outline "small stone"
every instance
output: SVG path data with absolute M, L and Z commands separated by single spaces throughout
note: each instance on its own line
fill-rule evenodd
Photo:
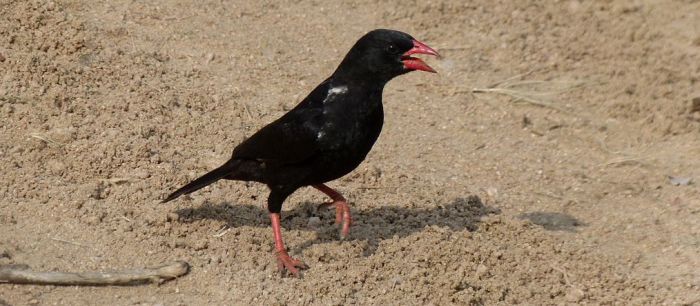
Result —
M 12 154 L 18 154 L 24 152 L 24 148 L 21 146 L 14 146 L 9 152 Z
M 576 287 L 572 287 L 567 290 L 567 292 L 565 298 L 568 302 L 576 303 L 579 302 L 583 300 L 585 296 L 585 292 L 581 289 Z
M 169 244 L 171 248 L 180 248 L 185 249 L 183 248 L 188 248 L 189 246 L 188 242 L 185 239 L 181 238 L 177 238 L 175 239 L 170 241 Z
M 155 224 L 159 226 L 162 226 L 170 221 L 170 213 L 159 213 L 155 218 Z
M 486 202 L 490 204 L 491 203 L 497 203 L 498 201 L 498 189 L 495 187 L 489 187 L 486 189 L 486 193 L 487 197 L 486 196 L 487 201 Z
M 206 240 L 200 240 L 194 243 L 193 249 L 196 251 L 203 250 L 208 248 L 208 241 Z
M 488 273 L 488 269 L 485 265 L 481 264 L 479 264 L 476 269 L 476 273 L 477 277 L 481 278 L 481 277 L 486 275 Z
M 137 168 L 132 171 L 131 174 L 134 178 L 141 179 L 145 179 L 149 177 L 150 177 L 150 175 L 146 170 L 141 168 Z
M 315 217 L 315 216 L 313 217 L 309 217 L 308 222 L 308 226 L 311 227 L 316 227 L 320 225 L 321 223 L 321 219 L 319 217 Z
M 90 216 L 82 219 L 89 225 L 96 225 L 100 223 L 100 219 L 96 216 L 92 215 L 94 216 Z
M 166 219 L 167 222 L 175 222 L 179 221 L 179 214 L 178 214 L 174 212 L 171 212 L 167 214 Z
M 698 97 L 696 97 L 691 100 L 690 113 L 700 112 L 700 96 Z
M 0 54 L 0 62 L 4 62 L 6 59 L 6 58 L 1 52 Z
M 70 207 L 72 207 L 74 209 L 78 210 L 84 207 L 84 201 L 80 200 L 75 200 L 71 202 Z
M 394 276 L 389 282 L 390 286 L 393 288 L 401 284 L 403 280 L 402 279 L 400 276 Z
M 700 46 L 700 36 L 696 37 L 693 41 L 693 45 L 698 46 Z
M 215 54 L 213 53 L 208 53 L 205 58 L 205 61 L 207 64 L 211 62 L 215 59 Z
M 670 183 L 675 186 L 686 186 L 691 184 L 693 179 L 690 177 L 682 177 L 668 176 Z
M 65 170 L 66 169 L 66 165 L 62 161 L 53 159 L 46 162 L 47 169 L 52 173 L 55 174 L 59 174 Z
M 105 198 L 106 196 L 107 187 L 101 182 L 94 182 L 96 183 L 92 183 L 88 184 L 89 192 L 89 196 L 90 198 L 100 200 Z

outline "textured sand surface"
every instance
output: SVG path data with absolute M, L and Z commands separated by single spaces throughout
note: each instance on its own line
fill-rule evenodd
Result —
M 177 259 L 191 263 L 191 274 L 166 284 L 135 287 L 50 287 L 0 284 L 0 305 L 178 305 L 513 304 L 691 304 L 700 302 L 700 101 L 700 57 L 700 2 L 696 1 L 343 1 L 55 1 L 0 1 L 0 264 L 23 263 L 42 270 L 81 271 L 150 266 Z M 367 160 L 353 173 L 331 184 L 350 199 L 355 221 L 349 239 L 340 242 L 331 212 L 314 209 L 326 198 L 311 188 L 299 190 L 284 204 L 283 233 L 291 253 L 311 266 L 302 279 L 278 278 L 272 250 L 272 232 L 264 209 L 267 187 L 225 180 L 170 204 L 157 203 L 170 191 L 227 160 L 234 145 L 291 108 L 330 73 L 358 37 L 378 26 L 403 30 L 442 52 L 443 60 L 426 59 L 440 74 L 413 73 L 391 82 L 384 92 L 385 129 Z M 521 75 L 499 86 L 518 96 L 470 92 Z M 694 178 L 690 185 L 673 186 L 667 176 Z

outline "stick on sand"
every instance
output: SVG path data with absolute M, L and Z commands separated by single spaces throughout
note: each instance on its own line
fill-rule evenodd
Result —
M 6 265 L 0 266 L 0 283 L 27 284 L 56 285 L 83 285 L 94 286 L 117 285 L 134 285 L 154 282 L 159 283 L 179 277 L 188 273 L 189 269 L 189 264 L 182 261 L 175 261 L 161 266 L 149 268 L 109 272 L 89 272 L 79 273 L 57 272 L 38 272 L 29 270 L 29 267 L 25 265 Z

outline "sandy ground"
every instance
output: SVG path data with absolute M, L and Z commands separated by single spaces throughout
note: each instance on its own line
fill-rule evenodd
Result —
M 61 287 L 0 284 L 0 305 L 169 305 L 514 304 L 698 304 L 700 295 L 700 100 L 700 54 L 700 1 L 389 1 L 378 3 L 371 1 L 196 1 L 0 1 L 0 196 L 0 264 L 23 263 L 40 270 L 87 271 L 149 266 L 172 260 L 186 260 L 193 266 L 189 275 L 165 284 L 134 287 Z M 349 197 L 356 221 L 347 240 L 339 241 L 331 212 L 314 210 L 325 198 L 309 187 L 294 194 L 285 204 L 283 215 L 284 234 L 291 253 L 311 266 L 302 279 L 279 278 L 272 254 L 272 234 L 263 204 L 267 195 L 265 186 L 226 181 L 164 206 L 157 202 L 173 189 L 225 161 L 235 145 L 258 128 L 280 116 L 331 73 L 349 47 L 364 33 L 378 26 L 403 30 L 441 51 L 443 60 L 427 59 L 440 74 L 413 73 L 391 82 L 385 91 L 386 124 L 382 135 L 365 162 L 353 173 L 331 184 Z M 674 186 L 668 176 L 694 179 L 689 185 Z M 495 88 L 488 93 L 473 93 L 472 88 Z

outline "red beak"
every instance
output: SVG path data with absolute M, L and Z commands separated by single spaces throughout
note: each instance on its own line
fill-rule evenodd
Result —
M 426 54 L 436 56 L 441 56 L 435 50 L 428 46 L 414 39 L 413 41 L 414 47 L 402 55 L 401 59 L 404 64 L 404 67 L 409 70 L 418 70 L 436 73 L 434 69 L 418 58 L 412 57 L 409 55 L 416 54 Z

